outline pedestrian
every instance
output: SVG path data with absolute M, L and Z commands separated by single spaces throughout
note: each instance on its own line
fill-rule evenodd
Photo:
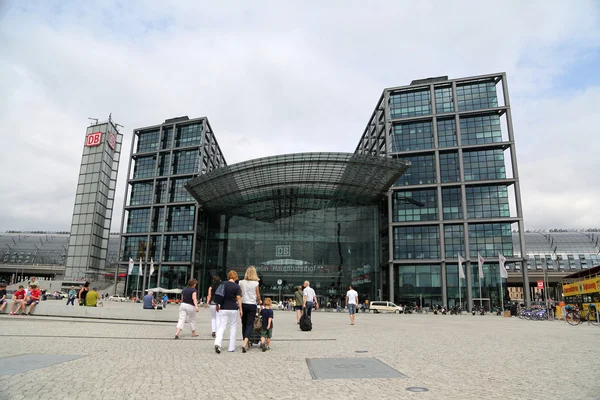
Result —
M 89 291 L 86 295 L 85 302 L 85 306 L 88 307 L 97 307 L 97 304 L 100 297 L 100 295 L 97 291 L 97 287 L 92 287 L 91 291 Z
M 217 299 L 216 310 L 218 317 L 218 326 L 214 345 L 216 354 L 221 354 L 221 346 L 223 338 L 228 322 L 230 335 L 229 344 L 229 352 L 234 352 L 237 329 L 237 318 L 242 316 L 242 292 L 240 286 L 235 282 L 239 279 L 236 271 L 232 270 L 228 274 L 228 281 L 223 283 L 224 294 L 222 299 Z
M 39 304 L 41 296 L 41 291 L 38 286 L 37 282 L 32 282 L 31 285 L 31 290 L 28 297 L 26 302 L 26 306 L 29 306 L 29 310 L 24 314 L 28 315 L 31 315 L 37 305 Z M 25 308 L 24 306 L 24 310 L 25 312 Z
M 89 291 L 89 289 L 90 283 L 86 281 L 79 291 L 78 297 L 79 305 L 81 306 L 85 306 L 86 304 L 86 297 Z
M 25 290 L 23 285 L 19 285 L 19 289 L 13 294 L 13 301 L 11 305 L 11 308 L 10 315 L 17 315 L 19 312 L 20 309 L 22 314 L 25 314 L 25 304 L 27 293 Z M 15 305 L 17 305 L 16 312 L 14 309 Z
M 212 284 L 208 290 L 207 301 L 205 307 L 210 307 L 211 318 L 212 338 L 216 337 L 216 333 L 218 325 L 216 307 L 214 300 L 214 294 L 221 283 L 221 279 L 218 275 L 214 275 Z
M 315 292 L 310 286 L 310 282 L 305 280 L 304 284 L 303 297 L 303 308 L 308 316 L 311 317 L 313 305 L 318 309 L 319 308 L 318 303 Z
M 77 291 L 76 291 L 74 286 L 71 286 L 71 288 L 68 294 L 68 300 L 66 304 L 68 306 L 70 302 L 73 307 L 74 305 L 74 301 L 77 297 Z
M 349 314 L 351 323 L 351 325 L 354 325 L 355 321 L 355 314 L 357 309 L 358 299 L 358 293 L 353 289 L 352 285 L 349 285 L 349 290 L 347 291 L 346 298 L 346 302 L 348 309 Z
M 261 339 L 260 346 L 263 352 L 270 350 L 270 345 L 272 337 L 273 322 L 274 316 L 273 310 L 271 308 L 272 304 L 272 300 L 267 297 L 264 302 L 264 307 L 260 312 L 262 319 Z
M 186 318 L 187 316 L 189 319 L 193 337 L 199 336 L 196 332 L 197 327 L 196 323 L 197 315 L 199 311 L 196 286 L 197 284 L 197 279 L 189 279 L 187 286 L 182 292 L 182 301 L 179 308 L 179 317 L 176 329 L 175 339 L 179 339 L 179 335 L 184 326 Z
M 4 283 L 0 283 L 0 313 L 2 313 L 2 312 L 7 305 L 8 303 L 6 299 L 7 298 L 7 294 L 6 287 L 7 287 L 6 283 L 2 282 Z
M 163 303 L 163 309 L 165 309 L 168 302 L 168 294 L 165 293 L 162 299 Z
M 254 266 L 249 266 L 247 269 L 243 280 L 239 281 L 239 285 L 242 291 L 242 331 L 243 341 L 242 352 L 246 353 L 249 347 L 249 338 L 254 328 L 254 321 L 256 317 L 257 309 L 257 304 L 262 304 L 259 288 L 259 278 Z
M 294 310 L 295 308 L 297 323 L 298 325 L 300 322 L 300 318 L 302 314 L 303 304 L 303 293 L 302 291 L 303 289 L 301 285 L 297 287 L 297 291 L 294 293 L 295 305 Z
M 153 295 L 153 291 L 149 291 L 148 294 L 143 297 L 143 309 L 154 309 L 156 305 Z

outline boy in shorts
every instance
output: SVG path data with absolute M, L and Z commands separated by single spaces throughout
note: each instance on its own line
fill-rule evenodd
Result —
M 18 290 L 13 294 L 13 301 L 11 307 L 10 315 L 17 315 L 20 309 L 24 315 L 25 311 L 25 306 L 26 292 L 23 286 L 24 285 L 20 285 Z M 15 304 L 17 307 L 16 311 L 14 311 Z
M 29 306 L 29 311 L 25 314 L 27 315 L 31 315 L 37 305 L 39 304 L 41 296 L 41 291 L 38 286 L 37 283 L 33 282 L 31 284 L 31 290 L 29 294 L 28 300 L 26 301 L 26 305 Z
M 262 318 L 262 322 L 261 339 L 260 346 L 263 352 L 270 350 L 270 345 L 272 336 L 273 324 L 273 310 L 271 309 L 272 303 L 271 298 L 266 298 L 263 303 L 264 308 L 261 310 L 260 314 Z

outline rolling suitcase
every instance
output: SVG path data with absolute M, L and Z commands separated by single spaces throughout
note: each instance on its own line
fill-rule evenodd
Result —
M 306 312 L 303 312 L 303 314 L 300 319 L 299 324 L 301 330 L 304 331 L 311 331 L 312 329 L 312 324 L 311 317 L 306 314 Z

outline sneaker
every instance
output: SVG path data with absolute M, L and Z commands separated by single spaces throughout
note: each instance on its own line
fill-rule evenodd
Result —
M 175 335 L 174 339 L 176 340 L 179 339 L 179 335 Z
M 215 346 L 215 352 L 218 354 L 222 353 L 221 352 L 220 346 L 216 345 Z
M 268 348 L 265 346 L 262 347 L 262 352 L 266 352 Z

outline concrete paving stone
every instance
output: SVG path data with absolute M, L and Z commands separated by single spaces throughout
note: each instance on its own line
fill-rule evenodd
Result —
M 275 312 L 275 331 L 271 350 L 264 353 L 254 347 L 246 354 L 241 353 L 241 333 L 239 328 L 235 353 L 215 354 L 210 331 L 210 313 L 202 308 L 198 317 L 200 338 L 192 338 L 187 324 L 179 341 L 173 340 L 175 323 L 81 320 L 56 318 L 0 316 L 0 358 L 24 354 L 75 354 L 89 356 L 56 366 L 0 378 L 0 399 L 21 399 L 24 386 L 34 390 L 42 397 L 71 399 L 88 398 L 83 393 L 97 393 L 100 398 L 129 399 L 154 397 L 175 398 L 243 399 L 252 398 L 297 399 L 300 394 L 321 399 L 591 399 L 600 398 L 596 379 L 600 349 L 596 345 L 600 332 L 600 328 L 586 325 L 572 327 L 562 322 L 534 322 L 492 316 L 388 315 L 358 314 L 354 326 L 350 326 L 347 314 L 318 312 L 313 317 L 313 332 L 300 332 L 292 312 Z M 345 358 L 373 357 L 405 375 L 403 379 L 366 379 L 312 380 L 305 358 Z M 430 389 L 422 394 L 405 391 L 408 386 L 421 386 Z M 226 332 L 223 348 L 228 345 Z M 354 353 L 365 349 L 368 353 Z

